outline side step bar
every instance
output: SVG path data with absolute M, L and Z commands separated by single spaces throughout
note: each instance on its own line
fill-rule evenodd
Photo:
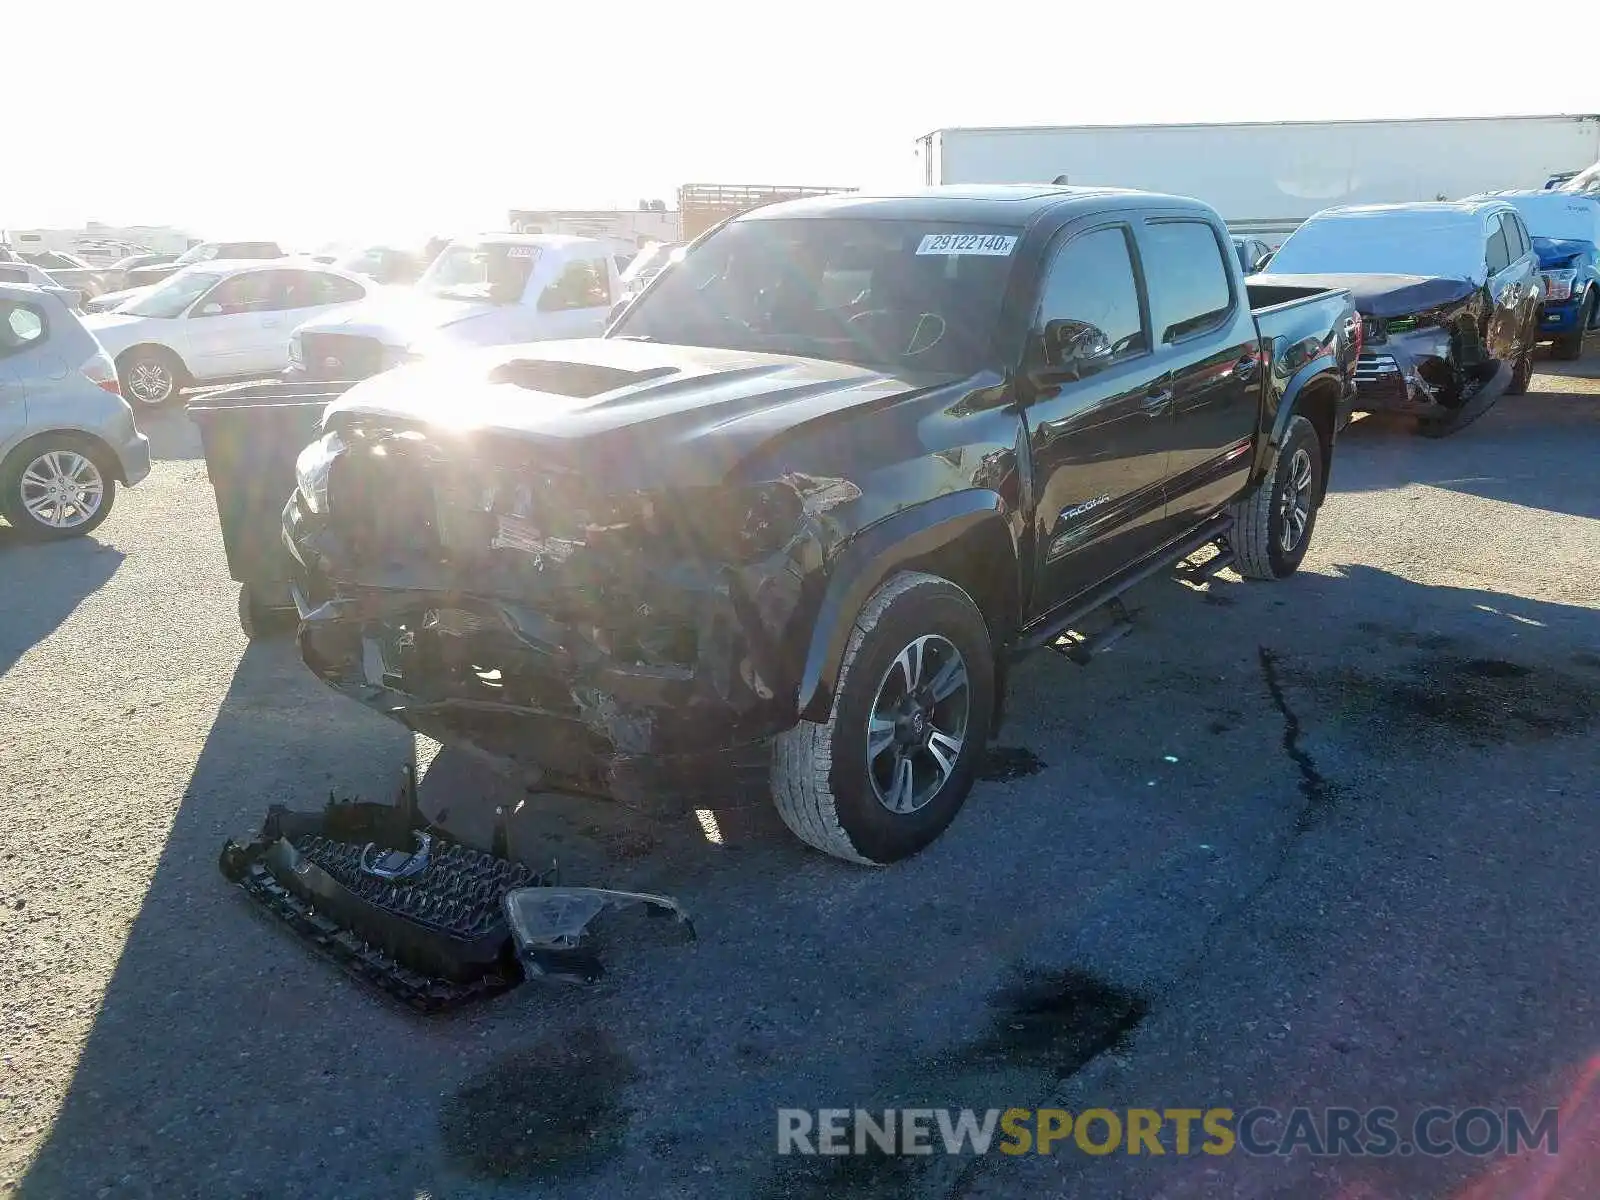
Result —
M 1232 516 L 1221 514 L 1185 537 L 1161 549 L 1123 575 L 1096 589 L 1069 609 L 1045 619 L 1034 629 L 1026 632 L 1015 648 L 1018 655 L 1045 646 L 1082 665 L 1113 646 L 1133 630 L 1133 613 L 1124 606 L 1120 598 L 1133 587 L 1184 560 L 1209 545 L 1216 545 L 1218 553 L 1202 565 L 1183 571 L 1183 578 L 1196 584 L 1212 578 L 1236 560 L 1227 539 L 1233 525 Z M 1103 608 L 1111 619 L 1108 625 L 1095 634 L 1085 635 L 1076 627 L 1087 617 Z

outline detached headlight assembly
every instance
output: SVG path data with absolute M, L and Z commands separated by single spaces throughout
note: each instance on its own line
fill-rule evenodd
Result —
M 328 485 L 332 463 L 348 448 L 336 430 L 325 434 L 302 451 L 296 461 L 296 478 L 299 491 L 307 508 L 313 513 L 320 515 L 326 512 L 328 505 Z

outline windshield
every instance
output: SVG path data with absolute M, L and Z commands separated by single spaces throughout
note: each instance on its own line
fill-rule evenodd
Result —
M 678 344 L 788 354 L 894 369 L 970 374 L 984 365 L 1021 230 L 920 221 L 815 218 L 736 220 L 699 245 L 624 314 L 612 334 Z
M 480 301 L 514 302 L 520 298 L 539 253 L 539 247 L 525 244 L 491 243 L 452 243 L 432 263 L 417 285 L 437 296 Z
M 675 244 L 654 243 L 641 250 L 631 261 L 621 275 L 621 281 L 625 286 L 641 281 L 642 277 L 653 275 L 672 261 L 674 256 L 681 260 L 682 248 Z
M 1542 192 L 1536 195 L 1505 197 L 1517 210 L 1522 217 L 1530 235 L 1537 238 L 1580 240 L 1600 244 L 1600 201 L 1577 195 L 1557 192 Z
M 1385 274 L 1451 278 L 1482 279 L 1485 263 L 1485 238 L 1480 233 L 1476 218 L 1460 212 L 1416 211 L 1342 214 L 1308 220 L 1287 239 L 1269 265 L 1270 274 Z
M 175 274 L 130 302 L 125 302 L 115 311 L 144 317 L 167 318 L 177 317 L 196 299 L 225 277 L 221 272 L 187 269 Z
M 209 260 L 215 257 L 219 248 L 215 243 L 204 243 L 188 250 L 174 260 L 175 264 L 182 266 Z

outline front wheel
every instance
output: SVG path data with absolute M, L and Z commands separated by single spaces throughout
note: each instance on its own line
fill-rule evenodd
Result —
M 1259 486 L 1233 505 L 1234 527 L 1228 536 L 1236 557 L 1235 567 L 1244 578 L 1276 580 L 1295 573 L 1309 548 L 1320 503 L 1324 468 L 1321 445 L 1315 428 L 1305 416 L 1293 416 Z
M 949 826 L 969 794 L 989 733 L 995 683 L 994 653 L 985 620 L 967 593 L 946 579 L 908 571 L 894 576 L 870 596 L 857 618 L 845 653 L 832 709 L 825 724 L 804 721 L 778 737 L 773 751 L 772 790 L 781 819 L 800 840 L 835 857 L 868 864 L 886 864 L 911 856 L 928 846 Z
M 122 393 L 136 403 L 151 407 L 163 405 L 177 396 L 184 381 L 183 367 L 171 352 L 159 347 L 145 346 L 129 351 L 118 362 L 117 366 Z

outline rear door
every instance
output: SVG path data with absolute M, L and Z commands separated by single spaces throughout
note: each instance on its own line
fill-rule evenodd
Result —
M 271 309 L 263 315 L 250 351 L 248 370 L 272 373 L 287 369 L 289 341 L 294 329 L 351 303 L 358 302 L 366 297 L 366 290 L 355 282 L 330 273 L 296 269 L 281 269 L 262 272 L 270 281 Z
M 1135 228 L 1151 299 L 1157 358 L 1170 399 L 1170 419 L 1163 426 L 1167 440 L 1167 503 L 1162 540 L 1177 537 L 1215 513 L 1242 489 L 1248 474 L 1259 419 L 1262 346 L 1223 230 L 1193 214 L 1151 215 Z
M 545 288 L 537 301 L 539 337 L 552 339 L 594 337 L 603 332 L 608 314 L 616 297 L 613 287 L 614 268 L 604 250 L 598 250 L 592 255 L 572 258 Z
M 41 372 L 39 368 L 42 352 L 48 339 L 48 320 L 43 306 L 27 300 L 0 295 L 0 456 L 23 435 L 28 425 L 28 399 L 30 387 L 37 391 L 47 380 L 47 374 L 64 374 L 64 362 L 57 371 Z
M 1158 545 L 1163 512 L 1169 396 L 1151 347 L 1149 313 L 1130 221 L 1113 216 L 1062 232 L 1051 246 L 1032 319 L 1023 374 L 1034 380 L 1025 412 L 1035 483 L 1035 591 L 1029 602 L 1029 619 L 1038 620 L 1121 570 Z M 1080 322 L 1097 330 L 1106 353 L 1103 360 L 1074 379 L 1044 371 L 1044 338 L 1051 321 Z

